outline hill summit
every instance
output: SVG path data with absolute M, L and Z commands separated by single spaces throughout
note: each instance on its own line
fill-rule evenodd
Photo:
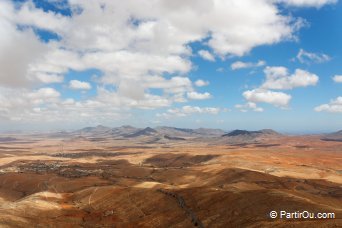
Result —
M 224 137 L 229 136 L 227 137 L 242 136 L 251 136 L 268 135 L 280 135 L 279 133 L 271 129 L 265 129 L 257 131 L 252 131 L 242 130 L 236 129 L 238 130 L 234 130 L 226 134 L 222 135 Z

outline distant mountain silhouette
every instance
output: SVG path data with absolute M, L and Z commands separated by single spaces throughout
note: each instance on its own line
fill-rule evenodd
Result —
M 227 136 L 231 136 L 229 137 L 234 136 L 245 135 L 249 135 L 261 133 L 260 131 L 255 131 L 239 130 L 235 130 L 231 132 L 223 135 L 223 137 Z
M 99 125 L 95 127 L 86 127 L 81 129 L 74 132 L 73 133 L 87 134 L 92 133 L 96 134 L 101 133 L 109 132 L 111 129 L 111 128 L 101 125 Z
M 255 131 L 239 130 L 235 130 L 228 133 L 220 129 L 203 128 L 193 129 L 162 126 L 154 128 L 148 127 L 142 129 L 127 125 L 112 128 L 101 125 L 94 127 L 86 127 L 76 131 L 70 132 L 58 132 L 53 135 L 55 137 L 76 137 L 80 136 L 85 137 L 90 140 L 101 139 L 101 140 L 113 138 L 121 139 L 124 138 L 139 138 L 142 140 L 149 140 L 162 142 L 166 140 L 178 141 L 192 139 L 196 139 L 201 140 L 201 138 L 207 138 L 211 140 L 219 140 L 228 139 L 228 142 L 251 142 L 263 138 L 267 138 L 276 136 L 280 136 L 280 134 L 270 129 L 266 129 Z
M 72 132 L 72 135 L 78 135 L 90 137 L 109 137 L 107 138 L 114 137 L 120 137 L 128 135 L 136 132 L 141 129 L 131 127 L 133 126 L 126 125 L 119 127 L 111 128 L 106 126 L 100 125 L 99 125 L 95 127 L 86 127 L 76 131 Z
M 130 134 L 134 133 L 140 130 L 140 129 L 133 127 L 129 125 L 122 125 L 124 126 L 113 128 L 112 127 L 111 134 L 113 136 L 126 136 Z
M 327 141 L 335 141 L 342 142 L 342 130 L 338 131 L 333 133 L 327 134 L 322 138 L 322 140 Z
M 197 128 L 199 129 L 194 129 L 194 132 L 198 134 L 205 135 L 219 136 L 225 133 L 226 132 L 220 129 L 203 128 Z
M 281 136 L 282 135 L 273 130 L 269 129 L 264 129 L 262 130 L 255 131 L 239 130 L 234 130 L 226 134 L 222 135 L 221 139 L 223 139 L 227 142 L 232 144 L 249 143 L 258 143 L 265 140 Z
M 342 136 L 342 130 L 339 131 L 332 134 L 336 135 L 341 136 Z
M 71 133 L 64 131 L 60 131 L 58 132 L 54 132 L 47 134 L 49 137 L 54 138 L 63 138 L 68 137 L 72 134 Z
M 130 138 L 132 137 L 147 136 L 148 136 L 158 133 L 155 129 L 148 127 L 145 128 L 136 132 L 132 134 L 131 134 L 124 136 Z
M 279 133 L 273 130 L 269 129 L 265 129 L 257 131 L 252 131 L 242 130 L 236 129 L 238 130 L 234 130 L 226 134 L 222 135 L 224 137 L 229 136 L 227 137 L 240 136 L 250 136 L 267 135 L 280 135 Z
M 164 135 L 164 138 L 170 140 L 183 140 L 181 141 L 187 140 L 185 138 L 177 137 L 173 137 L 168 135 Z
M 12 137 L 0 137 L 0 142 L 12 142 L 18 140 L 16 138 Z
M 220 136 L 225 133 L 223 130 L 219 129 L 202 128 L 194 129 L 183 128 L 169 127 L 163 126 L 161 127 L 157 127 L 156 129 L 159 133 L 167 135 L 174 137 L 199 137 L 203 136 L 207 137 Z

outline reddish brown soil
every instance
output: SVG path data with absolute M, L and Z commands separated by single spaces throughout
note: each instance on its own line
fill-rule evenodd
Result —
M 0 227 L 191 227 L 196 224 L 211 227 L 342 227 L 342 142 L 323 141 L 313 135 L 305 137 L 283 137 L 258 144 L 230 145 L 222 143 L 188 142 L 183 140 L 162 145 L 158 144 L 148 144 L 144 145 L 127 140 L 120 142 L 113 140 L 97 142 L 81 139 L 68 141 L 57 139 L 43 139 L 25 138 L 19 142 L 2 142 L 0 149 Z M 270 219 L 269 212 L 273 210 L 321 212 L 334 212 L 336 219 Z M 23 144 L 24 139 L 29 142 Z

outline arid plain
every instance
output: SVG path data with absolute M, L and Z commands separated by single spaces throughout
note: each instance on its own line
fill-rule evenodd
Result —
M 236 130 L 229 133 L 214 129 L 183 129 L 166 127 L 138 129 L 128 126 L 113 128 L 98 126 L 75 131 L 43 134 L 3 134 L 0 138 L 0 227 L 194 227 L 342 227 L 342 151 L 341 132 L 329 135 L 286 136 L 270 130 L 254 131 L 246 131 Z M 335 212 L 335 219 L 270 219 L 269 211 L 286 211 Z

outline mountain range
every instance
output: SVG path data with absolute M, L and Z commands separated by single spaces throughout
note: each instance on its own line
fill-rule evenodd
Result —
M 251 131 L 238 129 L 231 131 L 225 131 L 220 129 L 200 128 L 195 129 L 160 126 L 153 128 L 149 127 L 143 128 L 137 128 L 129 125 L 125 125 L 113 128 L 100 125 L 93 127 L 87 127 L 77 130 L 69 132 L 64 131 L 60 132 L 50 133 L 50 137 L 72 138 L 83 137 L 81 138 L 97 141 L 103 139 L 103 140 L 112 138 L 118 140 L 134 140 L 148 142 L 156 142 L 179 141 L 179 142 L 187 140 L 206 140 L 212 142 L 218 142 L 234 144 L 245 143 L 256 143 L 286 136 L 271 129 L 264 129 L 255 131 Z M 342 131 L 321 135 L 321 139 L 325 141 L 342 141 Z
M 226 133 L 225 131 L 218 129 L 201 128 L 195 129 L 168 127 L 163 126 L 154 128 L 149 127 L 143 128 L 137 128 L 127 125 L 119 127 L 112 128 L 103 126 L 104 125 L 99 125 L 95 127 L 88 127 L 78 130 L 66 133 L 67 132 L 62 133 L 71 135 L 94 136 L 98 137 L 103 136 L 107 136 L 129 138 L 134 138 L 148 136 L 154 136 L 161 135 L 159 136 L 178 137 L 192 137 L 190 138 L 199 137 L 211 137 L 220 136 Z
M 327 134 L 322 138 L 322 140 L 329 141 L 337 141 L 342 142 L 342 130 L 338 131 L 333 133 Z

